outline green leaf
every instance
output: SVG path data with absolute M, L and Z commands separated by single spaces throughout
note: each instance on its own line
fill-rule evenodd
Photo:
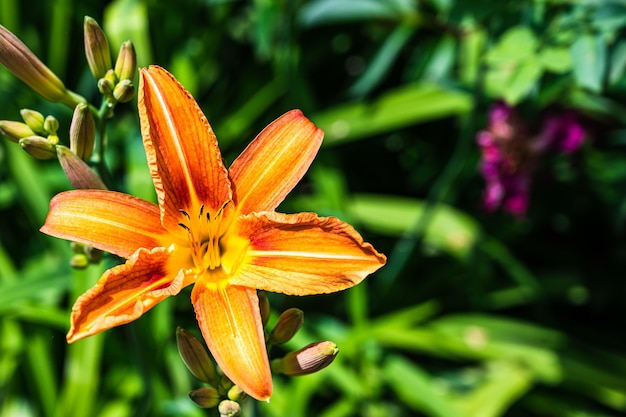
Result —
M 499 41 L 493 48 L 489 50 L 485 56 L 487 64 L 496 64 L 518 62 L 526 59 L 531 56 L 535 55 L 538 43 L 536 38 L 531 29 L 525 26 L 516 26 L 504 33 Z
M 568 48 L 562 47 L 545 47 L 540 51 L 539 58 L 543 67 L 548 71 L 560 74 L 572 70 L 572 57 Z
M 606 45 L 600 35 L 585 34 L 579 37 L 572 45 L 570 49 L 572 56 L 574 76 L 579 86 L 586 88 L 594 92 L 601 92 L 606 69 L 607 57 Z
M 405 24 L 398 27 L 389 35 L 372 60 L 365 71 L 350 89 L 350 95 L 354 97 L 361 97 L 368 93 L 380 83 L 391 67 L 394 63 L 397 57 L 416 29 L 414 25 L 410 24 Z
M 347 209 L 354 219 L 373 231 L 394 236 L 400 236 L 411 232 L 422 216 L 426 207 L 425 202 L 415 199 L 393 196 L 357 194 Z M 449 206 L 439 204 L 434 209 L 434 213 L 429 223 L 426 227 L 424 235 L 425 242 L 433 247 L 459 257 L 464 257 L 468 255 L 478 238 L 480 229 L 477 223 L 469 216 Z
M 324 24 L 375 19 L 392 20 L 397 20 L 401 17 L 408 14 L 414 13 L 415 7 L 410 2 L 398 0 L 394 1 L 383 2 L 376 0 L 318 0 L 309 3 L 302 9 L 299 15 L 299 21 L 305 26 L 314 26 Z
M 326 111 L 310 117 L 325 133 L 325 146 L 334 145 L 394 130 L 415 124 L 469 112 L 473 106 L 472 98 L 469 93 L 448 89 L 431 84 L 414 83 L 388 92 L 377 99 L 370 102 L 359 101 L 337 106 Z

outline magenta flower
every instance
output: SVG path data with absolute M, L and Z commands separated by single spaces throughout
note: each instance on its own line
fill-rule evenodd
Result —
M 484 208 L 491 212 L 501 207 L 506 211 L 518 217 L 523 217 L 528 210 L 531 179 L 538 161 L 543 154 L 549 151 L 569 154 L 580 148 L 585 136 L 585 131 L 574 113 L 570 111 L 554 113 L 546 118 L 538 134 L 531 134 L 529 127 L 518 115 L 516 110 L 504 102 L 498 102 L 490 108 L 488 127 L 477 134 L 477 143 L 481 150 L 482 158 L 479 166 L 480 171 L 486 182 L 483 199 Z

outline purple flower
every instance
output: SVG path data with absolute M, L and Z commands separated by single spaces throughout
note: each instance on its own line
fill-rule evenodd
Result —
M 535 135 L 529 133 L 529 126 L 518 115 L 515 109 L 503 102 L 496 102 L 490 110 L 486 129 L 479 132 L 476 139 L 482 155 L 479 169 L 486 183 L 483 198 L 483 203 L 486 210 L 493 211 L 501 207 L 506 211 L 518 217 L 523 217 L 528 210 L 531 179 L 538 160 L 546 151 L 554 151 L 568 154 L 573 152 L 581 146 L 585 136 L 585 131 L 573 112 L 567 111 L 552 114 L 545 119 L 541 131 Z

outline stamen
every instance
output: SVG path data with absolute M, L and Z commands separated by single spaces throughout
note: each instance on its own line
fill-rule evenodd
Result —
M 184 229 L 188 232 L 190 233 L 191 232 L 189 227 L 186 225 L 182 223 L 178 223 L 178 226 L 182 227 Z
M 184 210 L 180 209 L 179 212 L 185 216 L 186 216 L 189 221 L 190 219 L 190 217 L 188 213 Z

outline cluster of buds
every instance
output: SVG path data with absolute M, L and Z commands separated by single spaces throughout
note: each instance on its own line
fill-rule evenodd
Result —
M 189 398 L 202 408 L 212 408 L 217 407 L 220 417 L 235 417 L 241 413 L 241 402 L 247 398 L 246 394 L 221 373 L 211 359 L 207 350 L 201 342 L 188 331 L 178 327 L 176 337 L 179 352 L 183 361 L 192 374 L 207 385 L 189 393 Z M 300 376 L 310 374 L 323 369 L 332 363 L 338 353 L 338 347 L 331 341 L 320 341 L 308 345 L 296 351 L 287 353 L 284 357 L 273 359 L 271 363 L 271 368 L 274 373 L 279 373 L 290 376 Z M 265 331 L 268 352 L 273 345 L 281 345 L 292 339 L 301 327 L 303 323 L 303 312 L 296 308 L 290 308 L 281 314 L 271 331 Z M 270 312 L 269 300 L 264 293 L 260 292 L 259 297 L 261 316 L 264 330 L 269 320 Z
M 101 260 L 103 256 L 103 252 L 101 250 L 76 242 L 72 242 L 71 247 L 74 253 L 74 254 L 70 261 L 70 266 L 77 269 L 82 269 L 86 268 L 90 264 L 98 264 Z
M 493 211 L 502 206 L 504 210 L 518 217 L 525 216 L 529 203 L 530 185 L 533 173 L 541 156 L 548 152 L 570 154 L 580 147 L 585 137 L 585 132 L 575 113 L 568 111 L 553 113 L 544 119 L 541 129 L 537 132 L 530 131 L 531 124 L 522 120 L 515 109 L 503 102 L 498 102 L 490 109 L 488 127 L 477 134 L 477 143 L 481 150 L 482 158 L 480 164 L 480 171 L 486 182 L 483 202 L 487 211 Z
M 135 89 L 133 82 L 136 71 L 136 56 L 133 44 L 128 40 L 121 45 L 114 67 L 112 66 L 111 55 L 107 38 L 104 32 L 96 21 L 92 18 L 87 16 L 84 21 L 84 41 L 86 58 L 90 69 L 93 75 L 98 82 L 98 88 L 101 94 L 108 99 L 110 105 L 114 106 L 118 102 L 122 103 L 130 101 L 134 97 Z
M 59 126 L 57 119 L 52 116 L 45 117 L 39 112 L 29 109 L 20 110 L 23 122 L 2 120 L 0 124 L 0 133 L 11 141 L 18 143 L 23 150 L 36 159 L 45 160 L 58 158 L 61 166 L 72 186 L 77 189 L 107 189 L 98 175 L 90 168 L 86 162 L 89 158 L 93 149 L 95 138 L 95 124 L 92 112 L 85 103 L 80 103 L 76 106 L 70 129 L 70 149 L 59 143 L 59 138 L 57 133 Z

